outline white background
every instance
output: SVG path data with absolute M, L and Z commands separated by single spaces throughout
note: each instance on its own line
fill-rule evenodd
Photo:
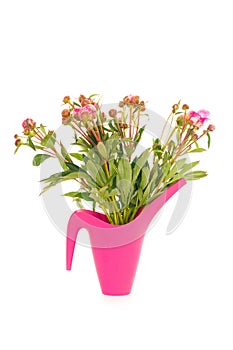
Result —
M 1 105 L 0 151 L 1 167 L 0 179 L 1 221 L 0 252 L 0 349 L 83 349 L 132 349 L 136 348 L 166 350 L 233 349 L 233 287 L 232 280 L 233 260 L 231 167 L 232 103 L 232 32 L 233 28 L 230 1 L 131 1 L 22 1 L 2 2 L 0 16 L 1 44 L 0 64 Z M 180 98 L 194 109 L 204 108 L 211 111 L 213 123 L 217 126 L 210 151 L 202 156 L 202 169 L 208 170 L 209 177 L 195 183 L 191 206 L 181 226 L 171 235 L 165 235 L 167 222 L 175 202 L 171 199 L 155 229 L 146 236 L 132 294 L 126 297 L 106 297 L 101 294 L 90 249 L 77 245 L 72 272 L 65 272 L 65 239 L 49 221 L 39 197 L 39 169 L 31 167 L 32 151 L 24 149 L 14 157 L 13 135 L 21 130 L 21 121 L 28 116 L 55 128 L 60 124 L 61 99 L 66 95 L 77 96 L 81 93 L 88 94 L 97 92 L 104 95 L 104 103 L 116 101 L 128 93 L 140 94 L 156 112 L 166 116 L 172 104 Z

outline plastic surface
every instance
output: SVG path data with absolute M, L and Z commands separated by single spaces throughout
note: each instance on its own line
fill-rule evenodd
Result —
M 79 210 L 74 212 L 71 216 L 68 224 L 67 231 L 66 270 L 71 270 L 73 256 L 77 235 L 81 228 L 85 228 L 89 233 L 92 251 L 98 276 L 103 294 L 110 295 L 125 295 L 130 293 L 133 283 L 139 259 L 144 236 L 148 226 L 153 218 L 170 197 L 178 191 L 186 182 L 183 178 L 166 189 L 164 193 L 157 198 L 138 214 L 138 216 L 130 223 L 123 225 L 112 225 L 107 222 L 105 215 L 87 210 Z

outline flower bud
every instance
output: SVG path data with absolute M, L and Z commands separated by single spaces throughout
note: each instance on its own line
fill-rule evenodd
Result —
M 65 125 L 69 122 L 70 112 L 68 109 L 64 109 L 61 114 L 62 114 L 62 123 Z
M 22 126 L 24 129 L 28 129 L 30 130 L 35 128 L 36 127 L 36 123 L 33 119 L 29 118 L 28 118 L 24 120 L 22 124 Z
M 186 104 L 185 103 L 182 107 L 183 110 L 188 110 L 189 108 L 190 107 Z
M 173 113 L 179 109 L 179 105 L 178 104 L 174 104 L 172 107 L 172 109 L 174 112 Z
M 79 97 L 79 101 L 80 103 L 85 99 L 87 98 L 85 96 L 81 94 Z
M 127 129 L 128 128 L 128 124 L 126 123 L 120 123 L 120 127 L 123 129 Z
M 134 104 L 139 104 L 139 96 L 132 96 L 130 100 L 131 103 Z
M 211 132 L 214 131 L 216 127 L 215 126 L 215 125 L 210 124 L 207 129 L 210 133 Z
M 143 113 L 146 109 L 146 107 L 145 106 L 141 106 L 140 109 Z
M 15 140 L 16 139 L 19 137 L 16 133 L 14 136 Z
M 25 128 L 23 133 L 25 134 L 23 135 L 29 135 L 30 131 L 28 128 Z
M 16 139 L 15 144 L 16 147 L 20 145 L 21 143 L 21 139 L 17 138 L 19 139 Z
M 86 106 L 87 105 L 91 104 L 92 101 L 89 99 L 85 98 L 80 101 L 82 107 Z
M 144 101 L 140 101 L 140 107 L 141 105 L 140 109 L 143 113 L 144 112 L 146 108 L 145 106 L 145 102 Z
M 123 102 L 127 104 L 129 104 L 131 101 L 129 96 L 125 96 L 123 99 Z
M 182 126 L 184 122 L 184 117 L 183 116 L 179 116 L 176 121 L 178 126 Z
M 119 102 L 119 107 L 123 108 L 121 107 L 123 107 L 125 103 L 122 101 Z
M 62 114 L 62 118 L 68 118 L 70 115 L 70 111 L 68 109 L 64 109 L 61 114 Z
M 65 96 L 63 99 L 63 101 L 65 104 L 70 102 L 70 96 Z
M 108 113 L 110 114 L 108 115 L 112 118 L 115 118 L 117 115 L 117 110 L 115 109 L 110 109 Z

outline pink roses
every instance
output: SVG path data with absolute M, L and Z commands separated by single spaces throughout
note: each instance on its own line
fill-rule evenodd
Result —
M 29 118 L 28 118 L 24 120 L 22 124 L 22 125 L 24 129 L 24 135 L 30 135 L 28 134 L 32 131 L 33 133 L 33 128 L 34 130 L 36 126 L 36 122 L 33 120 Z
M 82 107 L 76 108 L 73 111 L 73 116 L 81 121 L 83 120 L 83 121 L 88 118 L 91 117 L 91 119 L 94 119 L 96 111 L 96 110 L 95 106 L 91 104 L 88 104 Z
M 205 110 L 199 110 L 198 112 L 192 111 L 191 110 L 188 114 L 189 121 L 190 120 L 194 126 L 199 128 L 200 127 L 203 125 L 205 121 L 209 119 L 208 117 L 210 113 L 209 111 Z

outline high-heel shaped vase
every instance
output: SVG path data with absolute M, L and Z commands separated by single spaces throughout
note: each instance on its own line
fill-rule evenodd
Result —
M 108 223 L 105 215 L 87 210 L 79 210 L 74 212 L 71 216 L 68 224 L 67 231 L 66 270 L 71 270 L 73 256 L 77 235 L 81 228 L 85 228 L 89 233 L 93 256 L 99 280 L 103 294 L 108 295 L 126 295 L 130 293 L 133 283 L 140 255 L 143 240 L 147 229 L 150 223 L 153 218 L 170 197 L 174 194 L 186 183 L 183 178 L 167 188 L 164 192 L 145 208 L 140 213 L 134 220 L 127 224 L 123 225 L 113 225 Z

